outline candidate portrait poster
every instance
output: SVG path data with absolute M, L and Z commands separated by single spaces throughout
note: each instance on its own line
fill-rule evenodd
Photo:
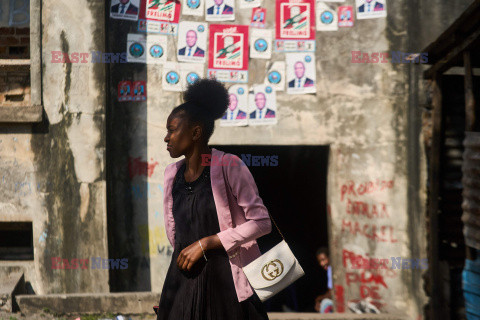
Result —
M 356 0 L 356 7 L 357 19 L 366 19 L 383 18 L 387 16 L 386 1 L 374 0 Z
M 205 0 L 205 13 L 206 21 L 231 21 L 235 20 L 235 0 Z
M 141 0 L 141 8 L 139 16 L 138 29 L 139 31 L 146 32 L 177 35 L 178 30 L 178 26 L 181 10 L 181 5 L 180 0 Z
M 266 14 L 266 8 L 253 8 L 252 10 L 251 25 L 249 26 L 256 28 L 265 28 Z
M 183 0 L 182 13 L 183 15 L 202 16 L 204 15 L 204 8 L 205 0 Z
M 275 50 L 281 52 L 288 52 L 315 51 L 315 0 L 276 0 L 276 33 Z
M 341 6 L 339 7 L 338 8 L 338 26 L 341 27 L 353 27 L 354 25 L 354 14 L 353 7 L 351 6 Z
M 286 55 L 287 81 L 287 94 L 295 94 L 316 93 L 316 79 L 315 56 L 313 53 L 290 53 Z
M 220 126 L 246 126 L 248 123 L 248 86 L 241 84 L 235 84 L 228 89 L 229 95 L 229 105 L 225 113 L 220 120 Z
M 263 85 L 253 85 L 253 93 L 250 93 L 249 98 L 249 108 L 248 125 L 267 125 L 276 124 L 278 115 L 277 112 L 276 97 L 276 93 L 274 89 L 270 86 L 262 84 Z
M 207 42 L 208 24 L 206 23 L 182 21 L 180 23 L 178 35 L 177 57 L 178 61 L 196 63 L 205 63 L 207 56 Z
M 219 81 L 226 82 L 248 83 L 248 77 L 249 47 L 248 41 L 249 37 L 249 27 L 245 25 L 229 25 L 211 24 L 209 30 L 209 43 L 208 54 L 209 58 L 208 65 L 208 78 L 215 78 Z
M 110 10 L 110 17 L 116 19 L 130 20 L 137 21 L 138 19 L 140 8 L 140 0 L 112 0 Z

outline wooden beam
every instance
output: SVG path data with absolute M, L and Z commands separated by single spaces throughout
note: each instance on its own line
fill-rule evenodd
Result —
M 453 64 L 455 59 L 461 56 L 461 54 L 471 46 L 476 40 L 480 39 L 480 28 L 479 28 L 450 51 L 446 54 L 445 58 L 440 61 L 436 63 L 430 68 L 424 72 L 424 79 L 432 79 L 435 74 L 441 74 L 450 68 Z
M 429 244 L 428 248 L 429 270 L 430 277 L 429 281 L 430 311 L 430 319 L 445 319 L 446 315 L 441 313 L 441 295 L 443 294 L 442 285 L 442 281 L 439 266 L 439 222 L 438 222 L 441 170 L 441 147 L 443 139 L 443 119 L 441 81 L 441 74 L 435 74 L 432 81 L 432 87 L 433 95 L 432 99 L 433 111 L 432 121 L 433 121 L 431 149 L 429 160 L 429 172 L 428 176 L 429 184 L 429 192 L 428 197 L 429 201 L 428 210 L 429 221 L 428 240 Z
M 471 61 L 471 54 L 469 51 L 465 51 L 463 55 L 464 64 L 465 72 L 464 80 L 465 100 L 465 108 L 466 122 L 465 131 L 475 131 L 476 127 L 475 99 L 473 89 L 473 75 Z

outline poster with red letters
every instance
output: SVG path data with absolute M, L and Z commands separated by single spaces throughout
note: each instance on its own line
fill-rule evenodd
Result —
M 208 54 L 209 58 L 208 65 L 208 78 L 215 78 L 219 81 L 225 82 L 248 83 L 249 37 L 249 27 L 246 25 L 229 25 L 211 24 L 209 31 L 209 45 Z
M 139 17 L 138 28 L 139 31 L 146 32 L 177 35 L 178 30 L 178 26 L 181 10 L 181 4 L 179 0 L 142 0 Z
M 278 52 L 298 52 L 315 51 L 315 0 L 276 0 L 276 33 L 275 50 Z

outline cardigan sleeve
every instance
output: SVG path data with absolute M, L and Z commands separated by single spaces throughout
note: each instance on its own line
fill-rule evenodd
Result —
M 271 221 L 267 209 L 264 205 L 253 177 L 245 163 L 239 157 L 229 154 L 227 156 L 228 165 L 223 162 L 225 172 L 227 188 L 229 184 L 232 193 L 236 199 L 238 204 L 243 210 L 247 221 L 235 227 L 224 230 L 217 234 L 225 250 L 229 251 L 247 242 L 251 241 L 271 232 Z
M 164 193 L 163 197 L 164 213 L 164 223 L 167 237 L 171 245 L 174 247 L 175 237 L 175 224 L 171 209 L 171 206 L 173 202 L 172 195 L 173 182 L 173 178 L 170 173 L 172 170 L 174 164 L 171 164 L 166 167 L 164 175 Z

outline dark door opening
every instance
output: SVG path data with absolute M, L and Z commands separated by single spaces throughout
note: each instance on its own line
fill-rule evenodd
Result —
M 213 147 L 226 152 L 235 154 L 240 157 L 257 156 L 278 156 L 278 165 L 271 161 L 268 166 L 254 166 L 252 161 L 249 168 L 254 178 L 265 205 L 274 218 L 289 245 L 305 272 L 305 276 L 273 298 L 264 303 L 269 312 L 279 312 L 289 310 L 303 312 L 314 312 L 314 298 L 327 290 L 326 272 L 320 268 L 315 256 L 316 250 L 322 246 L 328 246 L 327 216 L 326 193 L 329 146 L 251 146 L 223 145 Z M 261 237 L 258 241 L 262 253 L 267 251 L 280 241 L 281 237 L 272 226 L 272 234 Z

